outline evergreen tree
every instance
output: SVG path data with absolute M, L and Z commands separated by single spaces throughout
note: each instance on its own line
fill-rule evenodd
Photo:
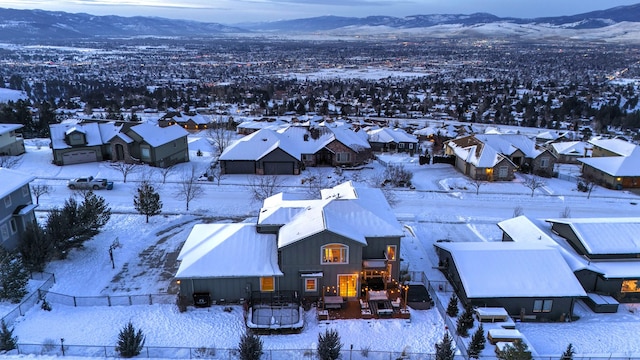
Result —
M 259 360 L 263 352 L 263 343 L 261 339 L 256 335 L 250 333 L 246 333 L 241 337 L 238 349 L 239 353 L 240 360 Z
M 458 299 L 455 293 L 451 295 L 446 312 L 447 315 L 451 317 L 455 317 L 457 316 L 459 312 L 458 305 Z
M 9 329 L 4 320 L 0 321 L 0 351 L 9 351 L 15 349 L 17 344 L 17 337 L 13 336 L 14 329 Z
M 136 356 L 141 352 L 145 342 L 145 337 L 143 334 L 141 329 L 136 330 L 130 321 L 120 332 L 118 338 L 118 342 L 116 347 L 116 351 L 120 354 L 121 357 L 130 358 Z
M 22 236 L 18 246 L 18 249 L 22 257 L 25 267 L 31 271 L 42 272 L 47 262 L 51 257 L 53 249 L 53 244 L 45 235 L 44 230 L 35 222 L 28 224 Z
M 481 323 L 478 328 L 474 333 L 471 339 L 468 350 L 468 354 L 470 358 L 478 358 L 481 351 L 485 348 L 486 340 L 484 333 L 483 325 Z
M 26 287 L 29 279 L 29 272 L 25 269 L 20 256 L 15 253 L 12 253 L 0 248 L 0 300 L 8 300 L 14 303 L 19 303 L 21 300 L 27 293 Z
M 512 345 L 506 345 L 502 351 L 500 351 L 497 357 L 502 360 L 532 360 L 532 355 L 530 351 L 528 351 L 528 346 L 524 342 L 520 340 L 516 340 Z
M 104 198 L 95 194 L 92 190 L 85 194 L 83 201 L 79 206 L 77 211 L 78 217 L 78 223 L 83 225 L 82 233 L 78 234 L 79 237 L 86 240 L 99 233 L 99 230 L 109 221 L 111 214 L 111 209 L 108 207 Z
M 575 349 L 571 343 L 567 346 L 567 348 L 564 352 L 561 357 L 561 360 L 573 360 L 573 357 L 575 353 Z
M 137 211 L 141 214 L 146 216 L 146 221 L 148 224 L 149 216 L 159 215 L 162 207 L 162 203 L 160 200 L 160 196 L 155 190 L 153 186 L 149 182 L 145 181 L 139 185 L 137 189 L 137 193 L 134 197 L 134 206 Z
M 443 338 L 440 342 L 435 344 L 436 353 L 435 354 L 435 360 L 453 360 L 454 356 L 453 340 L 447 331 Z
M 467 322 L 462 315 L 457 319 L 456 326 L 456 334 L 463 337 L 468 337 L 469 335 L 469 330 L 467 326 Z
M 319 333 L 318 338 L 318 355 L 321 360 L 335 360 L 339 358 L 342 346 L 339 335 L 337 331 L 332 329 L 331 330 L 327 329 L 324 335 Z

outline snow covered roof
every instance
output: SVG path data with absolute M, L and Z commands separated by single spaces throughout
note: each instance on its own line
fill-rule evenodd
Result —
M 145 142 L 154 147 L 160 146 L 188 135 L 188 132 L 179 125 L 173 125 L 166 127 L 161 127 L 147 123 L 141 123 L 143 124 L 135 125 L 129 129 L 142 137 Z
M 451 253 L 464 288 L 469 298 L 520 297 L 555 297 L 574 296 L 579 297 L 586 296 L 585 291 L 557 249 L 547 246 L 523 242 L 471 242 L 453 243 L 437 243 L 436 246 Z
M 178 256 L 180 263 L 175 278 L 209 278 L 246 277 L 279 276 L 283 275 L 277 264 L 277 252 L 275 235 L 257 233 L 255 224 L 245 223 L 236 223 L 232 224 L 198 224 L 193 227 Z
M 278 246 L 283 247 L 325 230 L 341 235 L 367 246 L 366 237 L 399 237 L 403 236 L 402 228 L 380 190 L 362 187 L 355 187 L 352 182 L 345 182 L 331 189 L 321 190 L 322 200 L 309 200 L 305 203 L 297 201 L 293 204 L 298 208 L 285 214 L 294 216 L 280 229 L 278 239 Z M 272 216 L 276 218 L 277 211 L 273 210 Z M 303 204 L 307 206 L 301 209 L 297 207 Z
M 69 132 L 77 131 L 85 134 L 86 142 L 87 142 L 85 146 L 99 146 L 108 143 L 108 141 L 119 133 L 122 127 L 112 122 L 106 123 L 100 123 L 92 122 L 83 124 L 71 123 L 53 124 L 49 125 L 52 149 L 64 149 L 73 147 L 65 143 L 65 137 Z
M 385 143 L 417 143 L 418 141 L 416 137 L 399 128 L 392 129 L 385 127 L 376 129 L 367 131 L 368 137 L 369 142 Z
M 535 158 L 540 155 L 543 151 L 539 150 L 534 140 L 525 135 L 517 134 L 478 134 L 474 136 L 486 145 L 493 148 L 498 152 L 508 156 L 519 150 L 523 152 L 526 157 Z
M 218 159 L 223 160 L 258 160 L 275 150 L 279 148 L 298 160 L 302 159 L 300 153 L 295 144 L 289 139 L 283 136 L 278 132 L 271 129 L 264 128 L 237 140 L 225 149 Z
M 456 156 L 473 165 L 478 168 L 492 168 L 505 159 L 510 160 L 491 147 L 480 144 L 463 148 L 452 142 L 449 145 Z
M 552 143 L 551 146 L 557 154 L 563 155 L 576 156 L 584 156 L 591 151 L 592 147 L 589 143 L 582 141 L 569 141 L 563 142 Z
M 2 179 L 2 186 L 0 186 L 0 198 L 3 198 L 11 193 L 17 189 L 29 183 L 35 179 L 35 177 L 15 170 L 0 167 L 0 179 Z
M 626 218 L 577 218 L 547 219 L 546 221 L 552 223 L 556 223 L 569 225 L 576 236 L 589 254 L 635 254 L 640 252 L 640 217 L 628 217 Z
M 636 149 L 636 145 L 627 141 L 620 139 L 615 138 L 611 139 L 604 139 L 595 137 L 591 139 L 588 142 L 603 149 L 613 152 L 622 156 L 629 156 Z
M 611 156 L 601 157 L 579 158 L 577 160 L 587 165 L 599 170 L 612 176 L 640 176 L 640 147 L 635 147 L 631 153 L 627 156 Z
M 9 132 L 17 130 L 24 127 L 24 125 L 20 124 L 0 124 L 0 134 L 2 134 L 9 133 Z
M 527 242 L 550 246 L 556 246 L 557 244 L 547 233 L 542 230 L 527 217 L 522 215 L 517 217 L 502 221 L 497 224 L 500 229 L 510 237 L 513 241 L 520 242 Z

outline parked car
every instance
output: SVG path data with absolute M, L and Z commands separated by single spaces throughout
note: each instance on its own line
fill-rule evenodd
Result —
M 113 182 L 108 180 L 104 178 L 95 178 L 92 176 L 87 176 L 89 177 L 84 177 L 72 179 L 68 181 L 68 187 L 73 190 L 76 189 L 90 189 L 94 190 L 105 189 L 109 190 L 113 189 Z

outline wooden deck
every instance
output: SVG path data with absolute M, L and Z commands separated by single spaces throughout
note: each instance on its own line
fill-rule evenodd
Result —
M 399 307 L 391 306 L 392 312 L 381 316 L 375 313 L 375 309 L 369 308 L 369 312 L 364 312 L 359 301 L 357 300 L 345 301 L 341 309 L 325 309 L 328 315 L 328 320 L 341 319 L 410 319 L 410 313 L 403 311 L 405 305 L 401 302 Z M 319 316 L 319 320 L 327 320 L 323 318 Z

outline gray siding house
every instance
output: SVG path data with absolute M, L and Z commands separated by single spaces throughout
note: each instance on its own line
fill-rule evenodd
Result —
M 338 296 L 346 300 L 359 298 L 368 281 L 375 278 L 389 284 L 399 277 L 400 240 L 404 233 L 379 189 L 359 188 L 348 182 L 323 191 L 319 200 L 300 200 L 293 196 L 278 194 L 265 200 L 256 224 L 204 224 L 195 226 L 178 256 L 179 266 L 175 278 L 179 281 L 182 300 L 189 303 L 200 294 L 205 294 L 215 301 L 237 301 L 254 297 L 268 297 L 294 293 L 300 300 L 315 301 L 325 296 Z
M 462 303 L 480 307 L 503 307 L 512 317 L 523 320 L 563 321 L 573 313 L 575 300 L 586 297 L 586 293 L 557 249 L 545 245 L 521 242 L 474 243 L 439 243 L 435 244 L 441 270 L 453 286 Z
M 164 168 L 175 164 L 189 161 L 188 141 L 187 140 L 188 132 L 178 125 L 173 125 L 161 128 L 161 127 L 146 123 L 124 128 L 118 136 L 112 136 L 110 143 L 110 150 L 113 161 L 138 162 L 144 163 L 154 167 L 159 167 Z
M 53 163 L 57 165 L 66 165 L 107 160 L 111 160 L 111 153 L 109 140 L 117 134 L 123 128 L 113 123 L 87 123 L 81 124 L 75 123 L 49 124 L 51 141 L 50 145 L 53 153 Z
M 0 246 L 7 250 L 11 251 L 16 249 L 21 238 L 28 226 L 36 221 L 34 211 L 37 205 L 33 205 L 29 183 L 35 178 L 17 171 L 5 168 L 0 168 L 0 179 L 2 179 L 2 185 L 0 189 Z
M 25 153 L 25 150 L 23 138 L 21 134 L 16 132 L 25 126 L 18 124 L 0 124 L 0 156 L 14 156 L 19 155 Z

